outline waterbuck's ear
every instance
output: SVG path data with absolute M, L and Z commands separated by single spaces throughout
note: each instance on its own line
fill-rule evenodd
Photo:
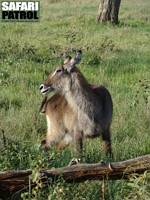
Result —
M 67 71 L 70 73 L 72 71 L 76 64 L 79 64 L 81 60 L 82 52 L 81 50 L 78 50 L 76 53 L 75 57 L 71 59 L 67 66 Z
M 66 56 L 64 60 L 64 65 L 67 65 L 70 61 L 72 58 L 71 56 Z

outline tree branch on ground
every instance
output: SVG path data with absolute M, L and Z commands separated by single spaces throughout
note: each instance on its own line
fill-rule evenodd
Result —
M 135 158 L 128 160 L 117 162 L 107 163 L 85 164 L 79 164 L 71 166 L 68 166 L 60 168 L 53 168 L 49 170 L 42 170 L 39 172 L 40 176 L 40 179 L 44 184 L 49 182 L 50 179 L 51 183 L 55 181 L 61 177 L 62 178 L 67 182 L 82 182 L 88 180 L 104 180 L 105 178 L 108 180 L 112 180 L 129 179 L 131 174 L 136 173 L 140 174 L 150 170 L 150 154 L 147 155 Z M 15 193 L 19 191 L 21 191 L 29 187 L 29 177 L 32 173 L 32 171 L 30 170 L 22 170 L 20 171 L 8 171 L 0 172 L 0 197 L 9 197 Z M 36 184 L 32 182 L 31 185 L 33 188 Z

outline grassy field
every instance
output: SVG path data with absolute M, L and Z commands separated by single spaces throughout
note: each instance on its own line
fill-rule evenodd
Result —
M 39 90 L 39 86 L 44 79 L 44 71 L 53 69 L 62 62 L 61 54 L 66 51 L 72 53 L 72 49 L 83 49 L 83 58 L 80 65 L 80 69 L 91 83 L 104 85 L 108 88 L 112 95 L 114 104 L 114 111 L 112 127 L 112 141 L 114 156 L 114 161 L 123 160 L 150 153 L 150 47 L 150 0 L 122 0 L 120 15 L 120 24 L 116 26 L 97 24 L 95 20 L 99 1 L 85 0 L 78 0 L 74 1 L 68 0 L 61 1 L 55 0 L 43 0 L 41 3 L 41 18 L 40 22 L 34 23 L 0 23 L 0 152 L 0 170 L 17 169 L 26 169 L 30 168 L 34 170 L 33 178 L 36 178 L 37 171 L 41 168 L 60 167 L 68 164 L 70 160 L 74 155 L 72 148 L 68 148 L 61 152 L 58 152 L 54 149 L 50 150 L 47 154 L 38 149 L 41 139 L 45 137 L 46 131 L 46 123 L 45 116 L 39 114 L 39 108 L 42 98 Z M 22 199 L 55 200 L 94 200 L 101 199 L 101 182 L 87 182 L 80 184 L 67 184 L 60 180 L 47 189 L 40 189 L 40 182 L 37 188 L 34 189 L 30 195 L 28 192 L 22 194 Z M 146 200 L 150 199 L 150 189 L 148 183 L 148 174 L 138 178 L 131 177 L 131 182 L 122 181 L 109 181 L 107 184 L 106 200 L 135 199 Z M 99 162 L 106 159 L 102 147 L 101 139 L 92 140 L 86 141 L 84 157 L 86 163 Z M 2 133 L 3 131 L 6 138 L 6 144 L 7 148 L 4 148 Z

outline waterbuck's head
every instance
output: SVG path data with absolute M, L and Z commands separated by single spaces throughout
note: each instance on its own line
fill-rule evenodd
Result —
M 76 54 L 74 58 L 68 57 L 64 60 L 64 64 L 56 69 L 55 71 L 49 74 L 47 80 L 45 80 L 43 84 L 40 85 L 40 89 L 41 93 L 46 95 L 49 92 L 54 91 L 58 92 L 65 93 L 71 88 L 72 84 L 72 73 L 74 72 L 76 64 L 78 64 L 81 60 L 82 51 L 81 53 L 80 49 Z

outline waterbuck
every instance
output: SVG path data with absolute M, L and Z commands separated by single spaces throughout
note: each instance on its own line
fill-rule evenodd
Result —
M 111 138 L 110 127 L 112 119 L 113 105 L 111 96 L 108 90 L 103 86 L 95 87 L 90 85 L 86 79 L 80 71 L 76 66 L 81 60 L 81 53 L 80 50 L 74 58 L 69 60 L 63 65 L 57 68 L 54 72 L 49 74 L 48 79 L 41 84 L 40 89 L 42 94 L 46 94 L 55 90 L 56 94 L 46 102 L 46 114 L 48 129 L 47 133 L 47 137 L 43 144 L 47 147 L 55 144 L 59 147 L 65 146 L 73 142 L 75 144 L 77 152 L 81 154 L 82 150 L 83 138 L 93 138 L 97 137 L 101 135 L 104 142 L 106 153 L 111 155 L 112 152 L 111 147 Z

